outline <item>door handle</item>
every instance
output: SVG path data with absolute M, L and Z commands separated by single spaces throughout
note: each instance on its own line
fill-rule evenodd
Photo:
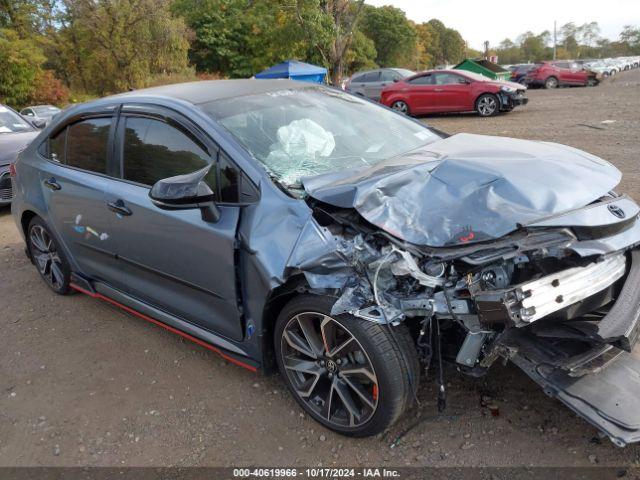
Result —
M 436 92 L 441 92 L 445 90 L 441 88 L 437 88 L 433 90 Z
M 127 207 L 122 199 L 118 199 L 117 201 L 111 202 L 107 204 L 109 209 L 110 210 L 116 213 L 124 216 L 128 216 L 132 215 L 132 211 Z
M 45 186 L 53 191 L 57 191 L 61 189 L 62 188 L 60 184 L 56 182 L 55 178 L 53 177 L 43 181 L 44 186 Z

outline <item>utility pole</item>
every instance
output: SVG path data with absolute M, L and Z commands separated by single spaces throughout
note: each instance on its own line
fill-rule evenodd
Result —
M 489 41 L 485 41 L 484 44 L 484 49 L 485 49 L 484 53 L 485 59 L 488 59 L 489 55 Z
M 556 54 L 557 38 L 557 34 L 556 23 L 557 23 L 554 19 L 554 25 L 553 44 L 553 60 L 556 60 Z

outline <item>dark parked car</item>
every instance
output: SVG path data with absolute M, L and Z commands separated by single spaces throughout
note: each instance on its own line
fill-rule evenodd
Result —
M 47 125 L 52 119 L 54 117 L 61 112 L 61 109 L 52 105 L 38 105 L 24 108 L 20 112 L 20 114 L 33 123 L 38 121 L 38 128 L 41 128 Z
M 433 113 L 468 112 L 475 111 L 481 116 L 490 116 L 510 111 L 517 106 L 527 104 L 526 87 L 516 83 L 493 80 L 481 75 L 472 72 L 457 70 L 435 70 L 421 73 L 397 82 L 384 88 L 381 97 L 381 103 L 405 114 L 414 115 Z
M 535 64 L 519 64 L 517 65 L 512 65 L 509 69 L 511 72 L 511 76 L 510 80 L 517 83 L 526 84 L 525 78 L 527 73 L 533 69 L 536 68 Z
M 613 192 L 622 175 L 611 164 L 591 154 L 557 144 L 468 134 L 444 135 L 421 123 L 353 95 L 327 87 L 283 80 L 228 80 L 165 86 L 111 97 L 70 108 L 55 119 L 21 155 L 15 165 L 16 196 L 11 210 L 27 244 L 27 252 L 46 283 L 59 295 L 77 291 L 105 301 L 201 344 L 248 370 L 270 372 L 277 366 L 294 397 L 310 416 L 339 433 L 370 436 L 391 426 L 414 401 L 423 369 L 435 368 L 440 408 L 445 408 L 444 361 L 473 377 L 481 376 L 499 357 L 515 363 L 552 395 L 607 434 L 618 446 L 640 440 L 640 351 L 637 344 L 640 297 L 640 208 L 631 198 Z
M 368 71 L 359 72 L 351 76 L 344 84 L 343 89 L 351 93 L 369 98 L 376 101 L 380 100 L 381 91 L 384 87 L 402 79 L 415 74 L 415 72 L 409 70 L 397 68 L 385 68 Z
M 528 71 L 524 79 L 525 84 L 529 86 L 540 86 L 548 89 L 555 88 L 559 86 L 594 86 L 598 85 L 599 81 L 596 73 L 583 69 L 577 64 L 567 61 L 557 61 L 555 62 L 544 62 L 536 63 L 534 68 Z
M 22 150 L 37 136 L 37 132 L 31 124 L 20 117 L 20 115 L 9 107 L 0 104 L 0 207 L 10 204 L 13 196 L 10 175 L 10 169 L 18 154 Z

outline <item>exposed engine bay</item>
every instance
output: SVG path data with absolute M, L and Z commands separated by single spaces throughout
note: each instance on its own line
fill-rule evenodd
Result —
M 343 282 L 339 297 L 333 308 L 332 314 L 348 313 L 367 320 L 383 323 L 396 323 L 418 318 L 423 324 L 433 318 L 448 320 L 466 335 L 456 361 L 464 368 L 488 367 L 491 342 L 507 329 L 541 325 L 553 320 L 556 330 L 561 330 L 557 323 L 581 319 L 587 314 L 590 320 L 604 317 L 607 308 L 620 289 L 619 281 L 626 275 L 628 261 L 626 252 L 615 252 L 601 256 L 581 256 L 570 249 L 579 239 L 568 229 L 534 229 L 530 232 L 512 234 L 499 243 L 484 247 L 440 249 L 419 248 L 396 239 L 390 235 L 366 224 L 354 212 L 315 205 L 315 218 L 337 242 L 334 254 L 342 257 L 345 265 L 336 280 Z M 311 285 L 318 284 L 313 271 L 308 276 Z M 575 337 L 577 327 L 571 326 L 571 332 Z M 350 276 L 346 268 L 354 269 Z M 325 268 L 330 264 L 321 261 Z
M 631 352 L 638 336 L 637 310 L 640 303 L 640 294 L 634 282 L 640 279 L 640 252 L 633 249 L 639 240 L 636 217 L 601 228 L 547 226 L 524 228 L 495 241 L 444 248 L 432 248 L 410 244 L 370 224 L 351 209 L 341 209 L 309 198 L 315 221 L 305 227 L 315 235 L 303 234 L 299 246 L 305 253 L 305 263 L 296 265 L 295 255 L 290 264 L 303 272 L 312 289 L 330 290 L 337 298 L 331 313 L 335 315 L 347 313 L 372 322 L 395 325 L 405 324 L 413 331 L 417 349 L 427 370 L 436 355 L 440 365 L 443 356 L 465 374 L 480 377 L 498 359 L 518 361 L 525 357 L 574 379 L 600 371 L 623 353 Z M 629 200 L 612 194 L 594 203 L 604 209 Z M 438 405 L 445 407 L 445 389 L 440 370 Z M 629 442 L 609 434 L 617 444 Z

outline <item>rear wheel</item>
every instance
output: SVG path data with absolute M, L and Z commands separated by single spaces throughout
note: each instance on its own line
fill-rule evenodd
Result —
M 392 103 L 391 108 L 396 111 L 403 114 L 408 115 L 410 114 L 410 112 L 408 104 L 404 101 L 396 101 Z
M 550 76 L 545 80 L 544 87 L 547 89 L 553 89 L 558 87 L 559 83 L 557 78 L 552 76 Z
M 418 384 L 420 369 L 414 344 L 405 326 L 394 327 L 377 324 L 348 315 L 330 316 L 330 310 L 336 298 L 313 295 L 305 295 L 295 298 L 287 304 L 278 317 L 274 338 L 276 357 L 280 371 L 289 389 L 303 409 L 317 421 L 338 433 L 355 436 L 369 436 L 382 432 L 397 421 L 412 399 Z
M 34 217 L 30 223 L 27 232 L 27 239 L 29 251 L 34 262 L 42 278 L 49 287 L 56 293 L 64 295 L 70 292 L 70 276 L 71 272 L 69 264 L 64 254 L 60 249 L 54 237 L 43 220 L 38 217 Z
M 496 95 L 491 94 L 487 93 L 482 95 L 477 99 L 476 104 L 476 110 L 480 116 L 485 117 L 496 115 L 500 111 L 499 105 L 499 101 Z

